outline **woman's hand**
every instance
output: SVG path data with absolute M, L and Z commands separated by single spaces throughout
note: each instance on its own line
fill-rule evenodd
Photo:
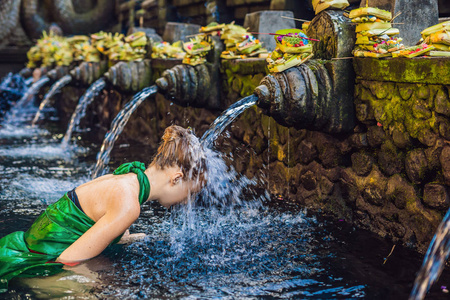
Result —
M 131 243 L 143 240 L 146 236 L 146 234 L 142 233 L 137 233 L 131 234 L 130 235 L 129 230 L 126 230 L 124 234 L 118 243 L 119 244 L 131 244 Z

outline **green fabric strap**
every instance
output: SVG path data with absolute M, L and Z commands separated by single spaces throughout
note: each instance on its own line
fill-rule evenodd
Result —
M 121 165 L 114 171 L 113 175 L 119 175 L 126 174 L 132 172 L 137 174 L 137 178 L 140 186 L 139 197 L 139 203 L 142 204 L 148 199 L 150 192 L 150 184 L 148 178 L 145 173 L 146 168 L 144 163 L 136 161 L 128 163 L 125 163 Z

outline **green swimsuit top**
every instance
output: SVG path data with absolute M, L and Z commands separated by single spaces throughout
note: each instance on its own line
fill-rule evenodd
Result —
M 129 163 L 125 163 L 119 166 L 113 173 L 115 175 L 119 175 L 126 174 L 131 172 L 136 174 L 140 186 L 139 197 L 139 202 L 141 205 L 148 199 L 150 192 L 150 184 L 147 175 L 144 173 L 146 169 L 145 164 L 141 162 L 135 161 Z

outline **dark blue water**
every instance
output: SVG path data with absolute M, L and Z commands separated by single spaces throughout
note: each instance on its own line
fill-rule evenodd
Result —
M 142 298 L 165 299 L 340 299 L 407 299 L 423 257 L 412 250 L 397 246 L 387 261 L 383 264 L 393 245 L 369 232 L 357 229 L 344 221 L 326 217 L 320 212 L 308 211 L 282 199 L 270 199 L 263 193 L 249 197 L 248 191 L 256 182 L 240 178 L 238 174 L 231 174 L 238 179 L 234 187 L 227 186 L 226 191 L 232 190 L 231 197 L 241 199 L 232 203 L 219 202 L 207 206 L 204 198 L 201 206 L 189 205 L 167 210 L 155 203 L 145 205 L 139 221 L 131 227 L 131 232 L 146 232 L 146 240 L 127 246 L 117 245 L 106 250 L 102 255 L 83 264 L 77 269 L 46 278 L 13 280 L 9 294 L 0 295 L 6 299 L 79 299 L 135 299 Z M 16 230 L 25 230 L 47 205 L 55 201 L 66 191 L 88 180 L 89 171 L 94 164 L 99 145 L 93 144 L 84 136 L 76 147 L 62 152 L 59 144 L 65 129 L 50 125 L 30 134 L 28 127 L 0 133 L 0 237 Z M 146 160 L 152 155 L 132 146 L 113 152 L 111 166 L 116 167 L 125 159 Z M 444 270 L 440 280 L 431 290 L 427 299 L 438 299 L 447 297 L 440 286 L 450 286 L 449 270 Z M 226 197 L 226 192 L 217 186 L 213 193 L 205 193 L 200 197 Z

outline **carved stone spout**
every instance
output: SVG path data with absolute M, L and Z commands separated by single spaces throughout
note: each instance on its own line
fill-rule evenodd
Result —
M 205 107 L 213 109 L 217 109 L 222 108 L 219 96 L 220 84 L 219 76 L 220 54 L 223 50 L 223 44 L 218 36 L 212 37 L 213 43 L 213 48 L 207 56 L 208 63 L 194 66 L 181 64 L 163 72 L 161 78 L 157 79 L 156 83 L 160 91 L 168 98 L 183 106 Z
M 68 74 L 69 74 L 70 70 L 68 66 L 59 66 L 47 73 L 47 76 L 51 79 L 55 81 L 59 79 Z
M 218 103 L 215 89 L 211 81 L 210 69 L 204 64 L 194 66 L 182 64 L 184 65 L 178 65 L 162 73 L 162 77 L 156 80 L 157 85 L 167 98 L 173 100 L 181 106 L 208 107 L 217 108 Z
M 151 71 L 150 60 L 146 59 L 147 60 L 140 61 L 120 62 L 111 67 L 105 74 L 105 77 L 116 87 L 122 91 L 127 92 L 137 92 L 150 85 L 151 83 Z
M 344 97 L 335 94 L 333 77 L 327 70 L 326 65 L 316 60 L 311 60 L 304 64 L 294 68 L 289 69 L 283 72 L 264 77 L 260 85 L 255 89 L 255 93 L 258 97 L 258 106 L 267 110 L 267 114 L 271 116 L 279 123 L 285 126 L 301 129 L 317 130 L 331 133 L 346 132 L 351 131 L 354 127 L 353 97 Z
M 70 71 L 70 75 L 72 75 L 73 79 L 79 82 L 84 85 L 91 85 L 95 81 L 101 77 L 107 70 L 108 65 L 106 61 L 101 61 L 99 62 L 83 62 L 77 67 Z

